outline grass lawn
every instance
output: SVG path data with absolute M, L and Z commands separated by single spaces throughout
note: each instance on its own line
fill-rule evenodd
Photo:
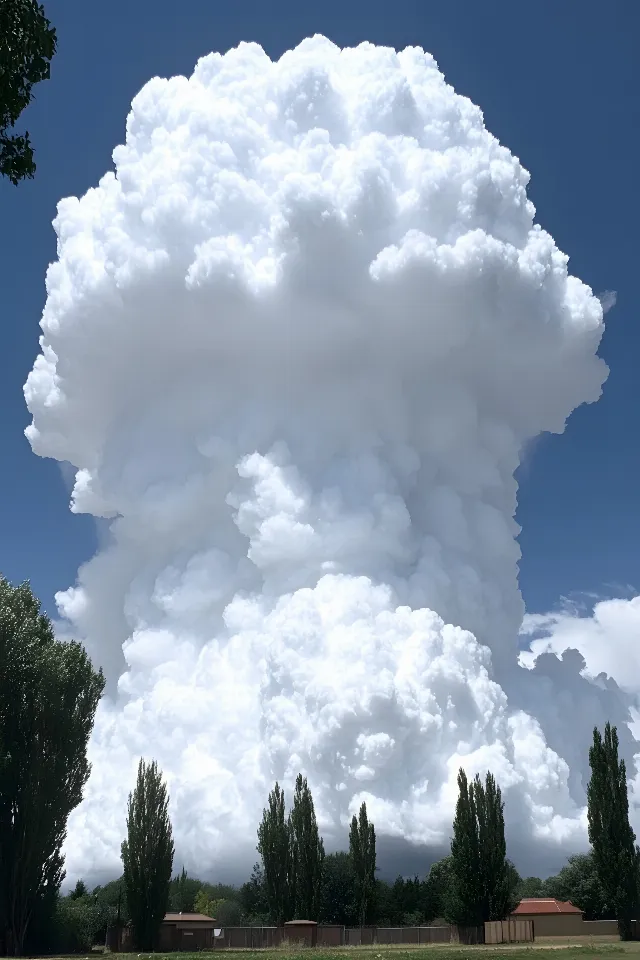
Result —
M 212 954 L 220 954 L 220 960 L 228 956 L 233 960 L 475 960 L 489 960 L 494 957 L 502 957 L 506 960 L 535 960 L 533 954 L 551 951 L 561 954 L 561 960 L 579 960 L 583 958 L 621 960 L 623 954 L 637 954 L 640 958 L 640 942 L 583 941 L 577 940 L 549 940 L 527 946 L 523 944 L 463 946 L 456 944 L 413 947 L 391 945 L 368 947 L 348 947 L 304 949 L 291 947 L 276 949 L 252 950 L 234 950 L 228 949 L 198 953 L 116 954 L 112 960 L 202 960 L 212 960 Z

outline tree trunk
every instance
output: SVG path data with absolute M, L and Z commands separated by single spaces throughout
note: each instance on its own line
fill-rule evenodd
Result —
M 623 941 L 627 941 L 632 940 L 632 924 L 630 918 L 625 917 L 623 918 L 618 918 L 618 928 L 620 939 Z

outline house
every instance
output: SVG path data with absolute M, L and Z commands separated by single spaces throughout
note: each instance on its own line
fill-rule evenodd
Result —
M 515 919 L 532 920 L 535 940 L 544 937 L 580 936 L 584 931 L 583 922 L 583 912 L 571 903 L 550 898 L 527 898 L 522 900 L 511 915 Z
M 217 920 L 202 914 L 194 913 L 167 913 L 160 928 L 159 950 L 168 952 L 181 950 L 191 952 L 204 949 L 211 949 L 214 945 L 214 932 L 217 925 Z
M 216 920 L 205 915 L 196 913 L 167 913 L 160 927 L 158 949 L 164 952 L 183 951 L 193 952 L 204 949 L 210 949 L 214 946 L 215 930 L 218 924 Z M 133 940 L 131 927 L 127 925 L 120 928 L 114 927 L 107 934 L 107 944 L 113 952 L 130 952 L 133 948 Z

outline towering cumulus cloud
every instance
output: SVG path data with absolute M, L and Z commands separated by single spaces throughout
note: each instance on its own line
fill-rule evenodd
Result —
M 133 101 L 124 144 L 114 150 L 115 169 L 83 197 L 62 200 L 55 223 L 59 260 L 49 267 L 41 352 L 24 390 L 34 423 L 26 431 L 35 453 L 75 465 L 72 510 L 108 519 L 109 539 L 58 600 L 61 615 L 108 672 L 111 696 L 101 706 L 91 747 L 93 771 L 85 801 L 71 820 L 67 850 L 69 875 L 117 869 L 127 793 L 138 756 L 155 757 L 170 779 L 178 857 L 200 872 L 255 860 L 255 829 L 271 783 L 308 775 L 328 844 L 342 842 L 345 824 L 363 798 L 382 836 L 442 845 L 450 827 L 457 769 L 493 770 L 507 792 L 509 816 L 523 847 L 575 847 L 584 842 L 584 786 L 553 732 L 565 706 L 552 693 L 563 674 L 587 721 L 580 748 L 589 740 L 590 707 L 610 694 L 583 677 L 583 665 L 553 657 L 562 674 L 518 666 L 518 633 L 524 612 L 517 582 L 516 470 L 523 447 L 543 431 L 560 432 L 575 406 L 598 399 L 607 369 L 596 353 L 603 329 L 602 302 L 567 270 L 567 258 L 535 220 L 524 168 L 485 128 L 481 111 L 447 85 L 432 57 L 415 47 L 399 53 L 367 44 L 344 50 L 316 36 L 274 62 L 254 43 L 203 58 L 190 78 L 152 79 Z

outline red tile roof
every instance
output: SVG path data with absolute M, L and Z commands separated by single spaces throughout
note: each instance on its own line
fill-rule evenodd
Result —
M 513 915 L 550 914 L 581 914 L 584 912 L 571 903 L 549 898 L 527 898 L 522 900 L 513 912 Z

